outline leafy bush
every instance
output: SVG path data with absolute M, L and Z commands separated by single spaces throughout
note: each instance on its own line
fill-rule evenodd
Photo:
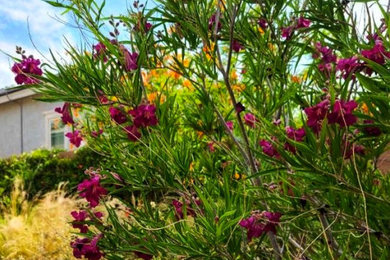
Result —
M 388 259 L 390 242 L 390 177 L 377 168 L 377 162 L 389 145 L 390 117 L 389 15 L 382 9 L 383 20 L 377 26 L 371 21 L 361 29 L 357 26 L 353 10 L 355 4 L 348 1 L 320 0 L 307 1 L 243 0 L 159 0 L 156 7 L 148 9 L 136 0 L 125 15 L 103 17 L 104 1 L 69 0 L 65 1 L 46 1 L 73 14 L 79 24 L 93 35 L 95 44 L 84 49 L 69 45 L 67 51 L 72 60 L 71 64 L 64 64 L 54 57 L 49 69 L 36 70 L 38 62 L 31 57 L 24 57 L 16 63 L 14 69 L 19 81 L 43 94 L 43 101 L 64 100 L 68 102 L 60 111 L 64 122 L 72 124 L 72 131 L 66 135 L 75 146 L 86 139 L 90 147 L 109 158 L 103 171 L 88 171 L 89 177 L 79 184 L 80 195 L 89 202 L 80 215 L 104 203 L 106 195 L 117 196 L 131 211 L 129 219 L 120 222 L 110 204 L 108 222 L 77 220 L 98 230 L 85 232 L 84 236 L 71 242 L 76 257 L 119 259 L 137 256 L 147 260 L 153 257 L 168 259 L 337 259 Z M 82 121 L 73 122 L 72 109 L 81 105 L 87 115 Z
M 98 167 L 102 160 L 99 156 L 87 148 L 82 148 L 74 152 L 66 152 L 58 150 L 36 150 L 30 153 L 25 153 L 21 155 L 4 159 L 0 159 L 0 195 L 4 196 L 9 195 L 14 181 L 16 177 L 21 177 L 26 186 L 26 192 L 31 199 L 38 194 L 42 194 L 54 190 L 60 182 L 68 182 L 69 191 L 74 192 L 76 185 L 85 177 L 82 171 L 91 166 Z

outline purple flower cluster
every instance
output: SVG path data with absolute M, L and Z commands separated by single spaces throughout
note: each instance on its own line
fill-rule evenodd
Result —
M 306 134 L 304 128 L 295 129 L 291 127 L 287 127 L 286 130 L 287 137 L 292 140 L 299 142 L 302 142 Z M 291 144 L 287 142 L 285 144 L 285 149 L 293 153 L 296 153 L 296 148 Z
M 293 25 L 291 25 L 287 27 L 282 27 L 281 29 L 282 33 L 282 37 L 288 40 L 289 39 L 291 38 L 293 34 L 296 29 L 308 28 L 310 26 L 311 22 L 311 21 L 302 17 L 301 17 L 297 19 L 296 19 Z
M 241 220 L 239 223 L 239 225 L 247 230 L 247 237 L 250 242 L 254 238 L 260 237 L 263 234 L 269 232 L 276 234 L 276 226 L 279 224 L 282 214 L 278 212 L 268 212 L 264 211 L 262 212 L 255 211 L 249 218 Z
M 74 228 L 78 228 L 80 231 L 80 233 L 87 233 L 88 231 L 88 227 L 86 224 L 82 223 L 88 219 L 86 218 L 94 219 L 92 218 L 96 218 L 100 219 L 103 217 L 103 213 L 101 212 L 95 212 L 93 216 L 89 216 L 88 212 L 84 210 L 79 210 L 81 211 L 72 211 L 71 214 L 74 219 L 74 220 L 72 223 L 72 227 Z
M 255 128 L 256 118 L 254 115 L 250 113 L 246 113 L 244 116 L 244 123 L 252 128 Z
M 109 109 L 109 112 L 112 120 L 113 120 L 118 124 L 122 124 L 126 122 L 127 120 L 126 114 L 119 109 L 111 106 Z
M 313 54 L 313 58 L 317 58 L 321 57 L 321 62 L 318 66 L 318 67 L 321 72 L 325 72 L 329 77 L 329 73 L 333 70 L 333 66 L 337 61 L 337 56 L 334 54 L 332 49 L 326 46 L 321 46 L 323 45 L 319 42 L 318 41 L 315 45 L 316 53 Z
M 356 57 L 349 57 L 351 58 L 339 59 L 336 68 L 336 70 L 340 71 L 343 78 L 346 79 L 350 76 L 352 76 L 352 78 L 355 78 L 354 73 L 360 69 L 361 65 L 358 61 L 358 58 Z
M 69 132 L 64 135 L 69 139 L 69 142 L 77 147 L 79 147 L 80 146 L 83 139 L 82 138 L 81 132 L 78 130 L 74 130 L 73 132 Z
M 356 101 L 352 100 L 350 101 L 336 100 L 331 113 L 328 114 L 328 123 L 331 124 L 338 124 L 342 127 L 353 125 L 357 122 L 357 117 L 351 113 L 357 108 L 358 105 Z
M 208 29 L 211 31 L 213 31 L 215 27 L 216 19 L 216 15 L 215 13 L 209 18 L 208 25 Z M 217 31 L 220 31 L 222 27 L 221 21 L 218 21 Z M 221 20 L 221 17 L 220 18 Z
M 98 44 L 94 45 L 93 46 L 94 53 L 93 56 L 95 59 L 99 58 L 103 58 L 103 61 L 106 62 L 108 61 L 108 59 L 106 55 L 106 52 L 107 48 L 103 43 L 99 42 Z
M 264 139 L 263 139 L 259 141 L 259 144 L 262 148 L 263 153 L 269 156 L 269 157 L 280 158 L 280 155 L 276 149 L 271 142 L 268 141 Z
M 74 123 L 74 121 L 71 115 L 70 110 L 70 104 L 71 103 L 65 102 L 62 108 L 61 107 L 57 107 L 55 108 L 55 112 L 60 113 L 61 115 L 62 122 L 65 124 L 69 124 L 68 123 L 73 125 Z
M 176 199 L 172 201 L 172 205 L 174 206 L 175 210 L 175 214 L 177 219 L 179 220 L 184 218 L 184 214 L 183 209 L 184 204 Z M 186 212 L 187 216 L 197 217 L 194 209 L 190 207 L 191 205 L 191 201 L 187 200 L 186 201 Z M 193 200 L 198 207 L 201 203 L 201 201 L 197 199 Z
M 94 174 L 89 178 L 91 179 L 86 179 L 78 185 L 78 190 L 80 193 L 80 197 L 84 198 L 89 202 L 89 206 L 92 208 L 96 207 L 99 203 L 99 201 L 102 196 L 107 194 L 107 190 L 100 185 L 100 175 L 96 174 Z
M 129 111 L 129 114 L 133 117 L 133 121 L 134 125 L 138 128 L 142 128 L 141 127 L 145 128 L 149 126 L 153 126 L 157 125 L 158 121 L 158 120 L 155 113 L 156 109 L 155 105 L 151 104 L 146 104 L 148 105 L 141 105 Z
M 156 109 L 156 107 L 152 104 L 148 104 L 144 105 L 141 105 L 128 112 L 132 116 L 133 120 L 133 125 L 124 127 L 125 128 L 126 133 L 127 131 L 128 139 L 134 142 L 140 139 L 141 137 L 141 132 L 138 130 L 141 128 L 146 128 L 150 126 L 154 126 L 158 124 L 158 120 L 156 114 L 155 115 Z
M 351 113 L 357 108 L 358 105 L 357 102 L 353 100 L 349 101 L 340 100 L 336 100 L 334 105 L 332 111 L 329 111 L 330 103 L 327 98 L 316 105 L 312 107 L 305 108 L 305 112 L 308 118 L 307 125 L 312 129 L 314 133 L 318 133 L 321 129 L 323 119 L 327 118 L 329 124 L 338 124 L 343 127 L 354 125 L 357 121 L 357 117 Z
M 138 59 L 138 53 L 136 52 L 132 52 L 132 53 L 127 50 L 125 46 L 121 45 L 120 48 L 124 57 L 125 70 L 129 72 L 137 69 L 138 67 L 138 63 L 137 65 Z
M 88 238 L 81 238 L 83 239 L 78 238 L 77 237 L 75 241 L 71 242 L 71 246 L 73 249 L 73 253 L 74 257 L 81 259 L 83 257 L 89 260 L 98 260 L 102 258 L 104 253 L 100 252 L 98 245 L 97 247 L 98 240 L 101 238 L 102 234 L 97 236 L 93 237 L 92 240 Z
M 381 65 L 383 65 L 384 64 L 386 59 L 384 58 L 390 58 L 390 52 L 388 52 L 386 51 L 382 41 L 378 40 L 376 42 L 375 40 L 375 45 L 370 49 L 361 51 L 362 56 L 368 59 Z M 366 67 L 365 70 L 366 73 L 370 75 L 372 74 L 373 70 L 370 68 Z
M 22 61 L 19 63 L 15 63 L 12 68 L 11 70 L 16 74 L 15 80 L 17 84 L 27 84 L 25 85 L 39 83 L 39 80 L 34 77 L 33 75 L 41 76 L 43 73 L 40 67 L 39 68 L 40 63 L 40 59 L 34 59 L 32 55 L 28 57 L 23 57 Z
M 307 120 L 307 125 L 312 129 L 314 133 L 318 133 L 321 129 L 323 118 L 324 120 L 327 115 L 330 104 L 329 100 L 327 99 L 326 99 L 312 107 L 305 108 L 304 112 L 306 113 L 308 119 Z
M 236 53 L 240 52 L 240 50 L 244 49 L 244 46 L 242 45 L 241 44 L 238 40 L 234 39 L 233 39 L 232 43 L 232 47 L 233 51 L 238 52 Z

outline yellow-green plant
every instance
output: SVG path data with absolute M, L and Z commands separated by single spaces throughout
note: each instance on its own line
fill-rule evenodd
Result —
M 71 248 L 69 246 L 74 230 L 68 223 L 72 219 L 69 213 L 78 206 L 79 202 L 73 197 L 67 197 L 65 193 L 63 184 L 59 186 L 57 190 L 48 193 L 40 200 L 27 201 L 22 180 L 17 178 L 14 183 L 14 187 L 11 196 L 11 207 L 2 209 L 0 228 L 0 259 L 24 259 L 28 260 L 41 259 L 74 259 Z

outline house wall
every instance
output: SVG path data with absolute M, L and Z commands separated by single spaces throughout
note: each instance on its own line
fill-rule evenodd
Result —
M 6 103 L 0 105 L 0 157 L 6 157 L 24 152 L 28 152 L 46 146 L 46 131 L 45 127 L 46 117 L 45 112 L 49 112 L 53 111 L 55 107 L 62 106 L 62 103 L 47 103 L 34 100 L 38 96 L 29 97 Z M 21 127 L 21 106 L 22 110 L 23 127 Z M 23 146 L 22 148 L 21 141 L 23 139 Z M 23 138 L 21 136 L 23 130 Z

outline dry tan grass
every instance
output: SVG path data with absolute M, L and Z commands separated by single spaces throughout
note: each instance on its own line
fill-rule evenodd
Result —
M 18 260 L 22 259 L 29 260 L 54 259 L 59 259 L 63 260 L 70 259 L 75 259 L 72 254 L 72 250 L 69 244 L 72 238 L 74 230 L 69 223 L 72 219 L 70 212 L 78 207 L 80 202 L 74 198 L 66 197 L 62 185 L 55 191 L 46 194 L 42 199 L 31 202 L 26 201 L 22 182 L 19 180 L 15 182 L 14 189 L 11 196 L 11 207 L 2 209 L 2 213 L 0 219 L 0 259 L 7 259 Z

